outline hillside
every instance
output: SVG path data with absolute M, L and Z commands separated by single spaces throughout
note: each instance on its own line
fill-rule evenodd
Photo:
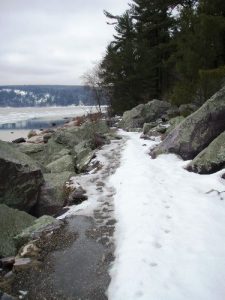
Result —
M 77 105 L 81 104 L 88 105 L 94 105 L 94 100 L 91 94 L 88 89 L 84 86 L 69 86 L 47 85 L 35 85 L 31 86 L 30 85 L 26 86 L 0 86 L 0 107 L 11 106 L 15 107 L 36 106 L 41 106 L 58 105 L 62 106 L 71 105 Z

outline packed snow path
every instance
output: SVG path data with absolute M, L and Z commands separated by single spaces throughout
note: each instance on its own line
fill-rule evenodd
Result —
M 163 155 L 153 161 L 148 154 L 149 146 L 153 146 L 155 142 L 141 140 L 136 133 L 126 134 L 129 138 L 122 156 L 121 166 L 111 178 L 111 182 L 116 189 L 115 202 L 115 213 L 117 221 L 115 237 L 116 243 L 116 259 L 111 270 L 112 280 L 108 292 L 109 300 L 136 300 L 140 299 L 153 300 L 225 300 L 225 201 L 222 201 L 225 194 L 210 191 L 215 190 L 220 192 L 225 190 L 225 186 L 220 176 L 222 172 L 212 175 L 200 175 L 187 172 L 183 167 L 187 164 L 174 155 Z

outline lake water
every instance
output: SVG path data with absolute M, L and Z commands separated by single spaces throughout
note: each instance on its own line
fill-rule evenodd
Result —
M 19 137 L 26 137 L 28 132 L 32 129 L 37 130 L 47 128 L 54 126 L 60 125 L 64 123 L 69 119 L 78 116 L 84 115 L 90 113 L 96 112 L 96 107 L 80 106 L 69 106 L 67 107 L 24 107 L 16 108 L 12 107 L 0 108 L 0 140 L 11 141 Z

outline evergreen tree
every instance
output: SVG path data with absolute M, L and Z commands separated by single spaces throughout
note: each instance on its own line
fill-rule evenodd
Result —
M 141 76 L 142 87 L 142 91 L 146 94 L 145 98 L 149 100 L 153 98 L 160 98 L 168 88 L 169 83 L 168 80 L 169 76 L 168 61 L 172 50 L 170 40 L 170 32 L 174 23 L 174 20 L 169 10 L 172 5 L 171 2 L 164 0 L 134 0 L 131 6 L 133 17 L 136 20 L 135 25 L 137 37 L 138 70 Z
M 225 0 L 133 0 L 129 5 L 129 9 L 122 16 L 115 16 L 107 12 L 105 14 L 115 27 L 115 34 L 112 42 L 108 45 L 105 57 L 101 63 L 100 72 L 101 79 L 109 93 L 113 110 L 120 113 L 140 103 L 144 103 L 155 98 L 161 99 L 166 98 L 178 105 L 194 101 L 203 102 L 217 90 L 225 76 Z M 172 13 L 175 7 L 177 14 Z
M 184 2 L 180 12 L 178 33 L 176 38 L 177 50 L 174 56 L 176 63 L 176 69 L 177 83 L 174 84 L 172 99 L 177 104 L 185 103 L 195 101 L 202 103 L 218 89 L 220 88 L 222 78 L 224 78 L 225 74 L 224 68 L 220 68 L 225 64 L 225 43 L 224 39 L 225 33 L 224 2 L 220 0 L 212 1 L 207 0 L 193 1 L 189 0 Z
M 116 33 L 114 36 L 114 40 L 108 45 L 106 54 L 103 60 L 101 65 L 102 71 L 102 77 L 104 80 L 104 84 L 110 89 L 111 93 L 111 104 L 114 112 L 120 113 L 135 106 L 137 102 L 136 81 L 135 42 L 134 44 L 135 37 L 133 23 L 131 16 L 129 11 L 127 11 L 121 16 L 114 16 L 107 12 L 104 13 L 111 21 L 112 19 L 115 26 Z

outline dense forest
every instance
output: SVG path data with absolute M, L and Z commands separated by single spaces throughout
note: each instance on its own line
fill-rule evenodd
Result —
M 59 106 L 76 105 L 82 104 L 87 105 L 95 105 L 95 100 L 91 91 L 87 87 L 83 86 L 67 86 L 43 85 L 45 86 L 37 85 L 29 85 L 25 86 L 0 86 L 0 106 L 24 107 L 29 106 L 48 106 L 55 105 Z
M 163 99 L 178 105 L 193 102 L 200 105 L 220 87 L 225 77 L 225 0 L 220 0 L 132 0 L 127 9 L 122 15 L 113 15 L 109 12 L 105 11 L 109 26 L 114 26 L 115 32 L 113 39 L 108 45 L 104 56 L 98 67 L 98 83 L 107 94 L 114 113 L 120 113 L 140 103 L 144 103 L 154 98 Z

